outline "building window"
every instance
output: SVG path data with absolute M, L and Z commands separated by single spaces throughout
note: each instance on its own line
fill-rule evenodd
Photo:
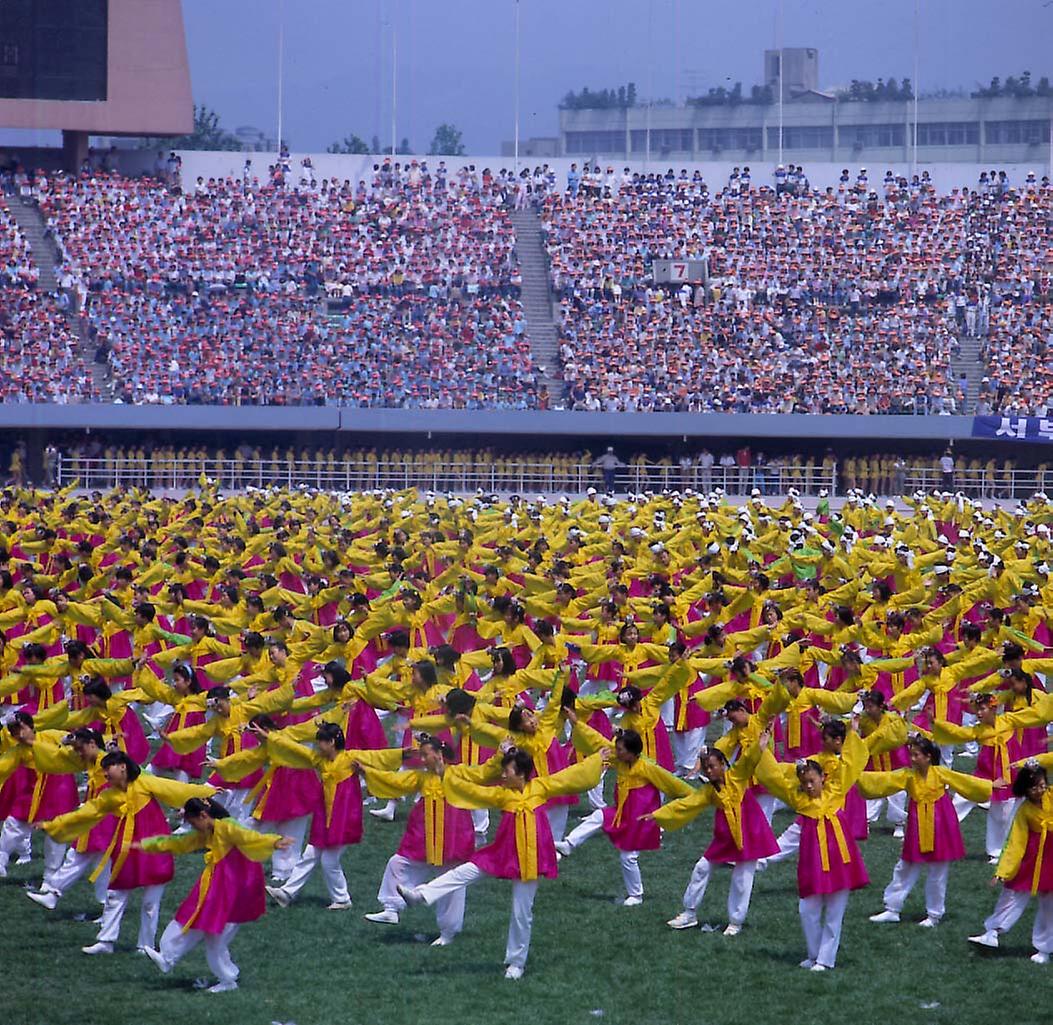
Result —
M 566 150 L 567 154 L 584 155 L 589 156 L 597 154 L 625 154 L 625 133 L 618 131 L 583 131 L 581 132 L 567 132 L 565 136 Z
M 1042 144 L 1049 140 L 1049 122 L 1041 120 L 1014 120 L 1010 121 L 985 121 L 985 140 L 987 144 Z
M 833 146 L 833 126 L 789 126 L 783 129 L 783 147 L 792 150 L 829 148 Z M 768 127 L 768 148 L 777 148 L 779 143 L 779 133 L 778 128 Z
M 975 144 L 979 143 L 979 122 L 919 122 L 917 127 L 918 133 L 918 146 L 962 145 Z
M 744 150 L 748 152 L 760 151 L 762 144 L 761 128 L 750 128 L 734 127 L 732 128 L 705 128 L 699 129 L 699 150 Z
M 652 153 L 669 153 L 676 152 L 689 153 L 693 151 L 693 129 L 651 129 L 650 134 L 650 149 Z M 644 153 L 647 149 L 647 131 L 643 129 L 633 129 L 631 133 L 631 144 L 633 153 Z
M 902 147 L 905 143 L 906 133 L 904 124 L 874 124 L 870 125 L 841 125 L 838 129 L 840 145 L 863 148 L 872 147 Z

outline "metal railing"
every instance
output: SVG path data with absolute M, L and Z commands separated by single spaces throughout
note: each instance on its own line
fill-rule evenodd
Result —
M 86 488 L 137 487 L 162 490 L 196 487 L 202 476 L 229 490 L 274 486 L 319 488 L 323 490 L 348 491 L 414 487 L 439 492 L 568 493 L 583 493 L 590 487 L 619 493 L 691 489 L 706 492 L 719 487 L 729 494 L 748 494 L 755 488 L 767 495 L 780 495 L 795 487 L 802 496 L 817 496 L 821 490 L 836 493 L 837 467 L 700 468 L 654 463 L 628 465 L 608 472 L 592 464 L 500 460 L 496 463 L 454 462 L 422 466 L 400 461 L 347 460 L 317 461 L 203 459 L 178 456 L 164 461 L 82 457 L 62 454 L 56 468 L 55 482 L 62 487 L 77 479 Z

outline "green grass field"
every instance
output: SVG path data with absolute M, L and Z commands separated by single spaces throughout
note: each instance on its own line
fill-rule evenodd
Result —
M 758 876 L 748 926 L 737 939 L 695 930 L 674 933 L 663 924 L 676 910 L 693 862 L 711 836 L 711 812 L 666 839 L 665 849 L 640 856 L 647 894 L 642 907 L 622 910 L 613 901 L 622 892 L 616 854 L 603 836 L 595 838 L 561 866 L 561 879 L 540 885 L 528 974 L 519 984 L 504 981 L 501 970 L 509 903 L 508 884 L 487 880 L 469 891 L 465 931 L 451 948 L 431 949 L 435 921 L 428 909 L 411 909 L 397 927 L 367 924 L 384 864 L 400 838 L 404 813 L 392 825 L 368 819 L 366 839 L 344 861 L 355 904 L 354 912 L 327 912 L 320 878 L 314 877 L 298 903 L 243 928 L 231 950 L 242 971 L 240 991 L 213 996 L 193 989 L 193 979 L 207 973 L 200 947 L 166 977 L 133 950 L 139 902 L 125 919 L 121 944 L 115 956 L 88 958 L 78 948 L 93 941 L 94 926 L 74 917 L 97 910 L 84 883 L 50 914 L 23 897 L 23 883 L 38 880 L 40 861 L 13 870 L 0 887 L 7 981 L 0 1020 L 11 1025 L 170 1025 L 187 1022 L 407 1025 L 429 1022 L 637 1025 L 805 1025 L 835 1021 L 858 1025 L 971 1025 L 1001 1018 L 1007 1008 L 1013 1025 L 1038 1025 L 1052 1020 L 1048 995 L 1053 970 L 1030 963 L 1030 910 L 999 951 L 976 951 L 965 941 L 994 904 L 987 859 L 977 852 L 951 870 L 947 918 L 935 932 L 912 924 L 924 915 L 920 885 L 913 893 L 901 926 L 870 924 L 900 847 L 884 824 L 863 847 L 873 885 L 851 896 L 837 971 L 816 976 L 797 967 L 805 952 L 797 918 L 794 863 L 783 863 Z M 200 870 L 200 856 L 182 857 L 162 908 L 162 929 Z M 700 917 L 723 924 L 729 873 L 716 873 Z M 982 853 L 983 812 L 975 812 L 965 823 L 967 849 Z M 777 832 L 791 820 L 785 811 L 776 817 Z

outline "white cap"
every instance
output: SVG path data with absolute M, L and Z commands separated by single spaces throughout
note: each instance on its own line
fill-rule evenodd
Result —
M 586 492 L 587 495 L 595 495 L 597 492 L 595 488 L 593 487 L 589 487 Z

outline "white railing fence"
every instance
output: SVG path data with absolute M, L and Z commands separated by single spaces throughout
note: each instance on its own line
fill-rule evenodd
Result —
M 142 487 L 158 490 L 196 487 L 202 475 L 229 490 L 271 486 L 308 487 L 338 491 L 415 487 L 444 492 L 562 493 L 582 493 L 589 487 L 621 493 L 689 489 L 708 491 L 720 487 L 730 494 L 748 494 L 754 487 L 769 495 L 783 494 L 792 486 L 805 496 L 816 496 L 822 490 L 836 494 L 837 468 L 812 467 L 686 468 L 659 463 L 627 466 L 607 472 L 590 463 L 523 462 L 499 459 L 496 463 L 455 462 L 422 466 L 402 461 L 342 460 L 295 461 L 266 459 L 240 461 L 178 456 L 164 459 L 87 458 L 63 454 L 57 464 L 56 483 L 62 487 L 77 479 L 85 488 Z

